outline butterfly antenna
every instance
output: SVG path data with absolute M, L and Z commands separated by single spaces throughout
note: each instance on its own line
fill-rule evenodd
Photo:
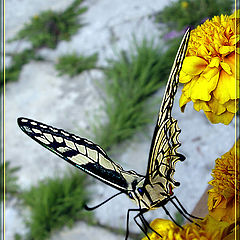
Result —
M 94 210 L 99 207 L 103 205 L 115 197 L 123 193 L 124 192 L 118 192 L 118 193 L 112 196 L 101 203 L 93 207 L 88 207 L 85 203 L 84 207 L 87 211 L 91 211 Z

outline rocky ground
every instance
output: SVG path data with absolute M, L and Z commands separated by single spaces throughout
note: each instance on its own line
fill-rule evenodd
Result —
M 66 76 L 59 77 L 54 65 L 61 54 L 74 52 L 85 54 L 99 53 L 99 63 L 104 64 L 107 58 L 114 55 L 114 49 L 128 49 L 133 33 L 139 40 L 145 36 L 151 39 L 159 38 L 159 31 L 151 16 L 165 6 L 168 1 L 121 0 L 89 0 L 84 3 L 90 9 L 83 15 L 83 19 L 87 24 L 68 42 L 62 41 L 55 50 L 41 50 L 40 54 L 48 60 L 40 63 L 33 61 L 25 65 L 20 75 L 19 81 L 6 85 L 6 161 L 10 161 L 12 166 L 22 167 L 18 173 L 18 183 L 23 188 L 27 188 L 48 176 L 52 176 L 70 167 L 66 163 L 47 151 L 27 137 L 21 132 L 16 123 L 16 119 L 21 116 L 32 118 L 83 136 L 78 129 L 85 129 L 84 135 L 90 134 L 89 124 L 96 112 L 100 112 L 103 103 L 100 91 L 95 83 L 101 80 L 102 75 L 100 71 L 94 70 L 82 74 L 72 79 Z M 227 126 L 221 125 L 211 125 L 202 113 L 194 111 L 191 104 L 187 106 L 184 114 L 179 111 L 178 100 L 181 94 L 179 89 L 176 97 L 173 115 L 179 121 L 179 125 L 182 130 L 180 138 L 182 145 L 180 151 L 188 158 L 184 163 L 177 163 L 175 179 L 181 182 L 181 186 L 175 189 L 175 193 L 190 213 L 207 187 L 207 183 L 211 178 L 211 169 L 213 168 L 215 159 L 230 149 L 233 145 L 235 129 L 234 122 Z M 12 38 L 32 16 L 36 15 L 43 10 L 51 9 L 56 10 L 64 9 L 70 2 L 65 0 L 51 0 L 47 1 L 29 0 L 7 0 L 6 5 L 6 40 Z M 147 132 L 137 134 L 132 141 L 120 145 L 113 157 L 121 163 L 125 169 L 133 169 L 144 175 L 146 168 L 150 143 L 155 119 Z M 115 228 L 125 228 L 126 209 L 135 207 L 125 196 L 120 196 L 95 211 L 95 215 L 100 223 Z M 123 239 L 123 237 L 101 227 L 91 227 L 80 221 L 71 229 L 66 228 L 52 235 L 52 239 L 68 240 L 83 239 Z M 6 203 L 6 240 L 13 240 L 15 232 L 21 234 L 25 232 L 22 215 L 25 210 L 17 208 L 15 200 Z M 116 191 L 96 181 L 90 189 L 94 191 L 92 204 L 98 204 Z M 14 52 L 29 46 L 26 42 L 6 43 L 6 52 Z M 147 214 L 147 218 L 152 219 L 166 215 L 160 209 Z M 131 229 L 134 233 L 139 231 L 132 219 L 131 224 Z M 167 208 L 173 213 L 176 211 L 170 203 Z M 156 97 L 163 93 L 162 88 Z M 9 63 L 8 57 L 5 63 Z

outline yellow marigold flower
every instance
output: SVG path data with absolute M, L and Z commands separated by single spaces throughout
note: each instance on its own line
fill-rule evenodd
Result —
M 220 222 L 208 215 L 201 221 L 197 221 L 200 227 L 193 223 L 184 224 L 183 229 L 174 224 L 172 221 L 163 219 L 156 219 L 150 224 L 153 229 L 159 233 L 162 237 L 153 232 L 148 235 L 151 240 L 217 240 L 215 239 L 221 240 L 230 233 L 229 223 L 225 222 Z M 141 240 L 148 240 L 146 237 Z
M 183 8 L 187 8 L 189 4 L 187 3 L 189 2 L 184 1 L 182 2 L 181 3 L 181 7 Z
M 209 190 L 208 204 L 209 214 L 219 221 L 222 220 L 229 222 L 233 222 L 235 219 L 235 195 L 237 192 L 237 207 L 239 203 L 239 154 L 240 140 L 238 140 L 236 144 L 232 148 L 229 152 L 225 153 L 221 158 L 216 159 L 215 163 L 215 167 L 212 171 L 213 180 L 208 183 L 214 187 Z M 238 214 L 238 208 L 237 211 Z
M 185 106 L 188 102 L 193 101 L 195 110 L 203 110 L 209 120 L 213 123 L 220 123 L 229 124 L 237 110 L 235 100 L 239 98 L 239 74 L 238 67 L 236 67 L 235 59 L 239 59 L 239 41 L 240 37 L 238 28 L 236 29 L 235 23 L 239 24 L 239 11 L 239 10 L 230 16 L 223 15 L 214 17 L 203 24 L 192 30 L 188 46 L 186 57 L 183 63 L 182 69 L 180 73 L 179 81 L 184 84 L 180 101 L 181 110 L 184 111 Z M 234 17 L 237 12 L 238 17 Z

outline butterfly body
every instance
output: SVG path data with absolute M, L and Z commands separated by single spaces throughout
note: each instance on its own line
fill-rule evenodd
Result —
M 161 207 L 165 210 L 166 214 L 170 215 L 165 208 L 166 203 L 173 200 L 173 188 L 179 186 L 179 182 L 177 182 L 172 178 L 175 171 L 175 165 L 178 160 L 182 161 L 186 158 L 177 152 L 180 145 L 178 138 L 180 130 L 175 119 L 171 115 L 175 95 L 177 90 L 179 74 L 186 51 L 190 33 L 190 29 L 188 29 L 184 36 L 173 65 L 162 102 L 152 140 L 149 157 L 146 175 L 143 176 L 132 170 L 126 171 L 118 164 L 111 160 L 103 149 L 96 144 L 86 139 L 67 132 L 61 129 L 55 128 L 46 124 L 26 118 L 18 118 L 18 124 L 23 131 L 34 140 L 43 146 L 56 154 L 74 166 L 125 194 L 136 203 L 138 209 L 129 209 L 127 216 L 127 224 L 130 211 L 139 211 L 134 219 L 141 229 L 146 233 L 136 221 L 136 217 L 140 218 L 142 222 L 146 226 L 151 228 L 144 218 L 142 214 L 147 211 Z M 184 212 L 188 215 L 181 205 L 177 200 Z M 127 226 L 127 231 L 126 240 L 128 235 L 128 223 Z M 183 211 L 176 207 L 179 211 Z
M 20 127 L 27 135 L 74 166 L 89 174 L 103 182 L 123 192 L 140 207 L 143 209 L 152 209 L 155 204 L 155 200 L 148 196 L 148 192 L 153 196 L 152 191 L 156 191 L 152 185 L 146 184 L 146 178 L 132 170 L 128 171 L 124 170 L 120 165 L 112 161 L 105 152 L 99 146 L 88 140 L 67 132 L 61 129 L 55 128 L 34 120 L 25 118 L 19 118 L 18 123 Z M 159 192 L 164 192 L 162 188 Z

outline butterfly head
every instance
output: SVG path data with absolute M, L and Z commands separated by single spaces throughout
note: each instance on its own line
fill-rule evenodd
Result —
M 149 208 L 149 207 L 151 204 L 148 199 L 146 195 L 146 189 L 144 188 L 144 184 L 145 178 L 140 179 L 140 181 L 136 180 L 134 180 L 131 184 L 131 190 L 128 191 L 128 197 L 133 201 L 140 207 L 143 209 L 144 208 Z

